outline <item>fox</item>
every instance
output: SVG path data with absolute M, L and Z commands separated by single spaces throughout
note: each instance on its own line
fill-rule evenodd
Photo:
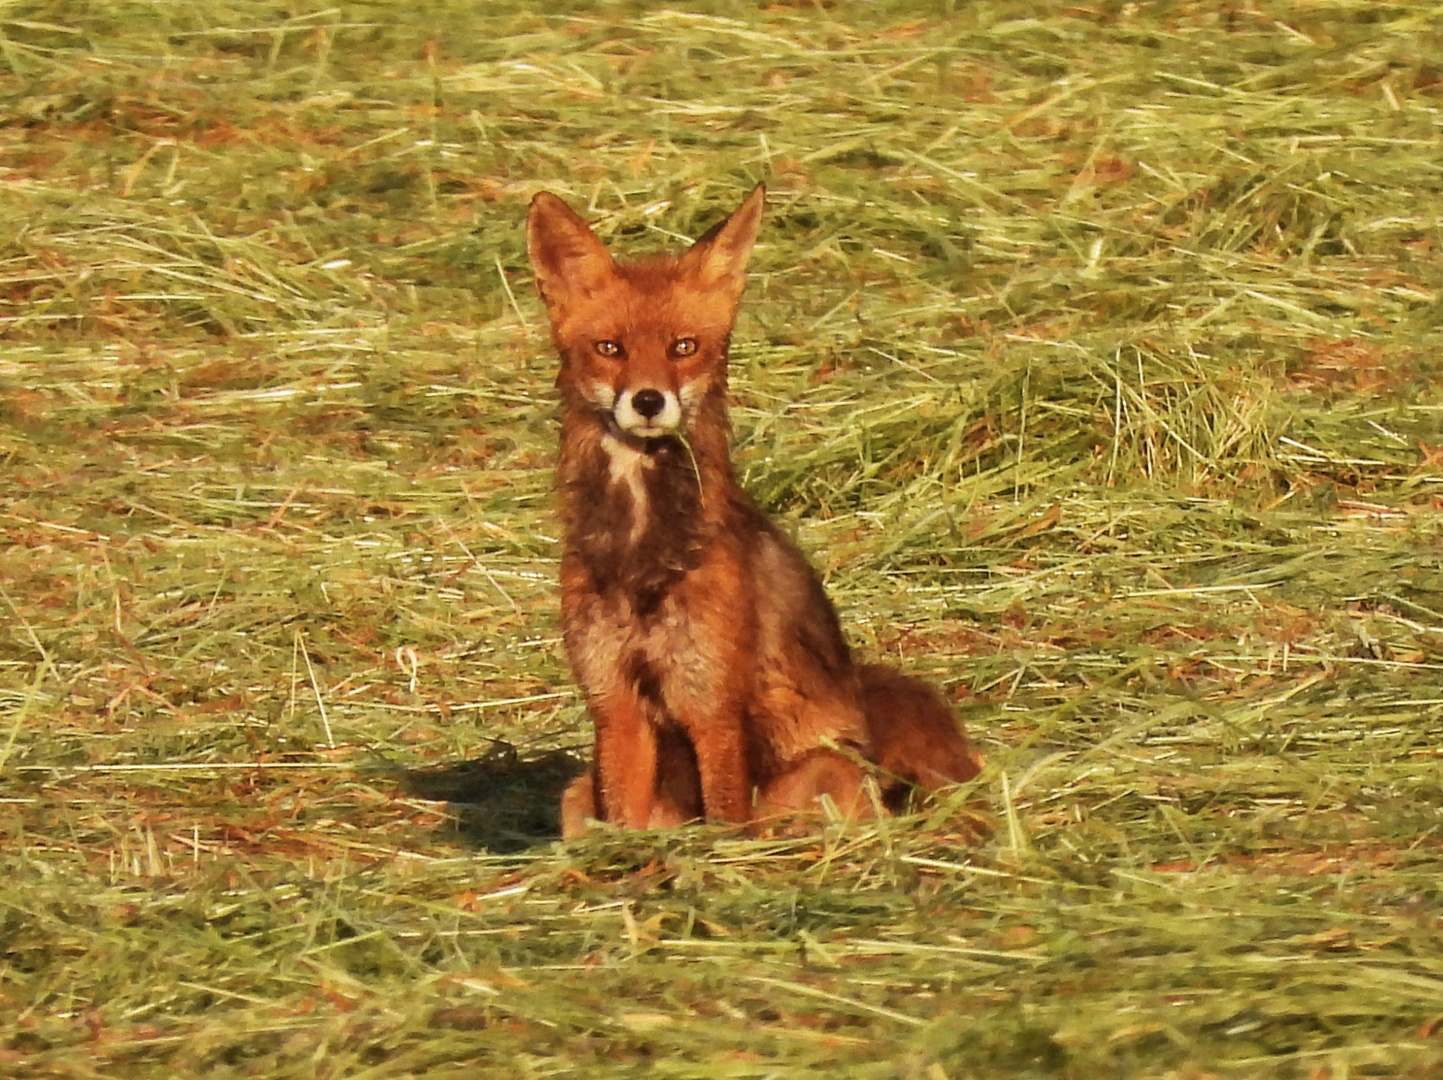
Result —
M 730 453 L 728 366 L 730 342 L 765 204 L 765 187 L 758 184 L 734 211 L 682 252 L 617 262 L 584 219 L 553 193 L 539 192 L 530 203 L 525 230 L 528 254 L 559 358 L 560 436 L 555 475 L 562 528 L 560 586 L 563 647 L 595 728 L 593 764 L 562 794 L 562 836 L 581 834 L 592 820 L 630 829 L 667 828 L 693 819 L 746 824 L 814 812 L 825 796 L 845 817 L 865 817 L 877 808 L 866 790 L 868 776 L 881 771 L 883 810 L 914 786 L 930 790 L 972 779 L 981 768 L 965 733 L 934 689 L 889 667 L 856 662 L 822 582 L 794 542 L 756 506 L 739 483 Z

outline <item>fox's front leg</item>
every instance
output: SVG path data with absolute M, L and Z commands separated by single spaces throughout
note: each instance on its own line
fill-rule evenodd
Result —
M 590 703 L 595 727 L 595 765 L 599 805 L 603 820 L 619 826 L 641 829 L 649 828 L 653 813 L 657 776 L 657 745 L 656 732 L 646 711 L 634 691 L 619 689 Z
M 750 819 L 753 784 L 748 736 L 750 729 L 749 708 L 756 675 L 756 605 L 744 555 L 724 549 L 687 578 L 663 611 L 664 645 L 654 655 L 667 709 L 690 742 L 694 752 L 705 819 L 740 822 Z
M 740 705 L 724 706 L 685 725 L 695 750 L 704 814 L 707 820 L 740 822 L 750 819 L 752 787 L 745 735 L 745 716 Z

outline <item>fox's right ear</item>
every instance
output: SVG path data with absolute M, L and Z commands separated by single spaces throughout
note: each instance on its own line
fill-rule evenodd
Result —
M 528 253 L 543 300 L 551 307 L 569 294 L 586 294 L 598 289 L 614 274 L 614 265 L 609 254 L 586 222 L 555 195 L 541 191 L 531 201 L 527 222 Z

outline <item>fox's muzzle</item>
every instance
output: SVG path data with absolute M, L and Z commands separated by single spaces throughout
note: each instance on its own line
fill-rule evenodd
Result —
M 650 387 L 644 387 L 634 390 L 624 390 L 618 394 L 612 409 L 613 418 L 620 429 L 628 434 L 644 438 L 652 438 L 673 433 L 680 424 L 682 417 L 681 403 L 675 393 Z

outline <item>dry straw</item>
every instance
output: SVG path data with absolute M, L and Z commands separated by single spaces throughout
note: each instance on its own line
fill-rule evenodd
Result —
M 1443 458 L 1437 385 L 1443 208 L 1443 42 L 1436 3 L 828 3 L 793 5 L 153 3 L 12 2 L 0 15 L 0 430 L 3 623 L 0 641 L 0 1073 L 17 1077 L 543 1075 L 1033 1077 L 1437 1076 L 1443 1068 L 1443 766 Z M 901 819 L 765 842 L 711 828 L 555 842 L 555 795 L 590 742 L 556 639 L 552 371 L 517 227 L 534 190 L 560 191 L 624 251 L 673 246 L 715 221 L 758 179 L 772 194 L 733 360 L 737 457 L 749 490 L 813 552 L 859 646 L 945 685 L 990 762 L 979 781 Z

